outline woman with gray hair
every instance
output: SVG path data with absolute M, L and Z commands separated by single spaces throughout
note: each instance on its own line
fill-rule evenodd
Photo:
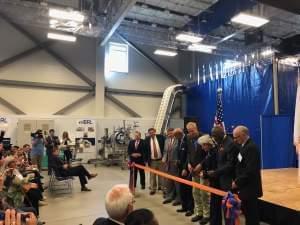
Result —
M 133 212 L 133 208 L 134 198 L 128 186 L 128 185 L 123 184 L 119 184 L 112 187 L 107 193 L 105 199 L 105 206 L 107 213 L 109 217 L 107 218 L 99 218 L 92 224 L 95 225 L 120 225 L 124 224 L 125 221 L 129 213 Z

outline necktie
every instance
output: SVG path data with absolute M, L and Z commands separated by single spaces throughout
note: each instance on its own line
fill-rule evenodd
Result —
M 137 139 L 135 142 L 135 149 L 137 149 L 139 144 L 139 141 Z
M 156 143 L 154 137 L 152 137 L 153 145 L 154 158 L 157 159 L 158 157 L 158 153 Z

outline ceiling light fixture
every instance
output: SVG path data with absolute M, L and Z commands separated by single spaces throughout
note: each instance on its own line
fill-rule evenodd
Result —
M 272 49 L 268 49 L 261 52 L 261 54 L 262 56 L 267 57 L 265 56 L 269 56 L 275 53 L 274 52 Z
M 200 42 L 204 39 L 202 37 L 198 36 L 194 35 L 196 34 L 191 34 L 181 33 L 176 36 L 176 40 L 185 42 L 196 43 Z
M 47 36 L 47 38 L 51 39 L 60 40 L 64 41 L 75 42 L 77 38 L 76 37 L 72 35 L 68 35 L 55 33 L 48 33 Z
M 193 44 L 188 46 L 188 50 L 192 51 L 196 51 L 208 53 L 212 53 L 217 47 L 212 45 L 198 44 Z
M 49 9 L 49 16 L 52 18 L 67 20 L 70 20 L 78 22 L 83 22 L 85 18 L 81 13 L 74 11 L 69 11 L 69 12 L 65 10 L 53 9 Z
M 241 24 L 254 27 L 260 27 L 264 25 L 270 21 L 268 19 L 256 16 L 243 13 L 239 13 L 238 15 L 234 16 L 231 20 L 232 22 Z
M 168 50 L 156 49 L 158 50 L 155 50 L 154 54 L 158 55 L 167 56 L 173 57 L 177 55 L 177 52 L 176 51 L 172 51 Z

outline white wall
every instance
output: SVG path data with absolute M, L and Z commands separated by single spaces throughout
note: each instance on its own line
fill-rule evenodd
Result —
M 54 58 L 45 51 L 41 50 L 10 65 L 0 68 L 0 79 L 61 84 L 88 86 L 87 84 L 66 68 Z M 0 96 L 16 106 L 28 115 L 37 117 L 41 115 L 49 116 L 69 104 L 84 96 L 87 92 L 81 92 L 41 89 L 9 87 L 0 86 Z M 105 77 L 105 85 L 112 88 L 147 91 L 162 91 L 170 85 L 174 84 L 165 74 L 147 60 L 140 55 L 133 49 L 129 48 L 129 74 L 121 74 L 115 73 Z M 56 42 L 51 48 L 68 62 L 94 82 L 96 81 L 96 68 L 99 63 L 96 56 L 97 51 L 96 40 L 84 37 L 78 37 L 77 43 Z M 36 45 L 22 34 L 0 19 L 0 61 L 8 58 Z M 127 96 L 123 95 L 115 95 L 113 96 L 130 107 L 144 118 L 155 118 L 160 104 L 160 98 L 154 97 Z M 98 116 L 96 113 L 96 104 L 101 104 L 92 98 L 83 102 L 73 109 L 66 112 L 66 115 L 79 116 Z M 153 55 L 153 48 L 146 46 L 138 46 L 157 60 L 173 74 L 180 76 L 179 65 L 180 57 L 170 58 L 160 57 Z M 104 116 L 108 118 L 130 118 L 129 114 L 107 99 L 104 102 Z M 36 36 L 41 42 L 46 40 L 46 31 L 38 28 L 28 27 L 24 28 Z M 8 114 L 13 114 L 10 110 L 0 104 L 0 115 Z

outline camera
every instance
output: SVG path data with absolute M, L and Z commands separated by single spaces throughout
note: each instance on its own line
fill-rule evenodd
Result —
M 42 130 L 37 130 L 35 133 L 31 133 L 31 137 L 36 138 L 43 138 L 43 135 Z

